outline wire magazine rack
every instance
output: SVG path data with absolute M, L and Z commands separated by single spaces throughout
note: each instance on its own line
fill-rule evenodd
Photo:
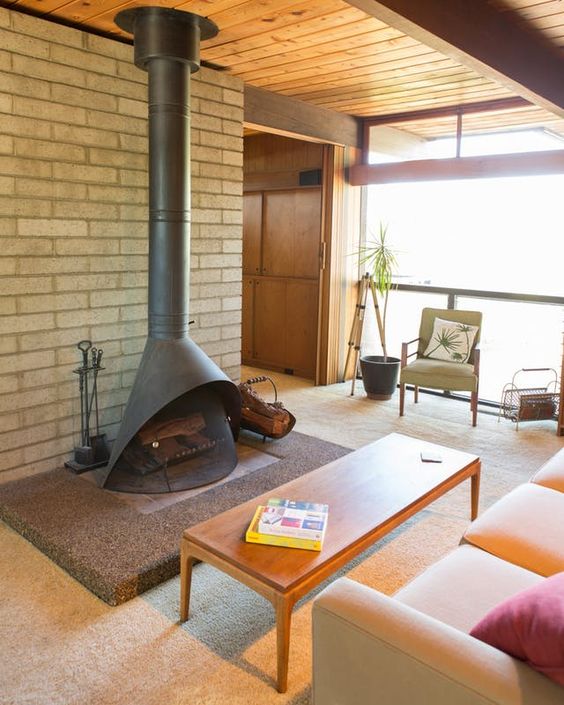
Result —
M 515 422 L 518 431 L 519 422 L 556 419 L 558 415 L 559 399 L 559 391 L 558 376 L 556 370 L 552 368 L 523 368 L 515 372 L 511 381 L 503 387 L 499 411 L 498 420 L 503 417 Z M 546 371 L 548 379 L 546 386 L 522 386 L 526 377 L 527 373 L 538 373 Z

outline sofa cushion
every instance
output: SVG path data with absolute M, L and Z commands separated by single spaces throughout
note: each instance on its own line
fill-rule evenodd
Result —
M 470 525 L 463 537 L 465 541 L 508 561 L 544 576 L 549 576 L 564 570 L 564 494 L 533 483 L 526 483 L 517 487 L 499 500 Z
M 564 448 L 558 452 L 543 465 L 531 479 L 531 482 L 554 489 L 564 493 Z
M 396 593 L 394 597 L 409 606 L 467 633 L 490 610 L 505 599 L 525 589 L 538 584 L 544 580 L 541 576 L 502 560 L 482 550 L 469 545 L 463 545 L 428 568 Z
M 471 635 L 521 660 L 561 685 L 564 685 L 564 573 L 559 573 L 505 600 L 490 611 L 471 631 Z

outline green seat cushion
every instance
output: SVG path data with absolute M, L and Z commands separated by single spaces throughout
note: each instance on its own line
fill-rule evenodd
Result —
M 474 373 L 473 365 L 466 363 L 456 363 L 428 358 L 418 358 L 412 363 L 403 368 L 400 375 L 400 382 L 420 386 L 451 391 L 476 391 L 478 379 Z

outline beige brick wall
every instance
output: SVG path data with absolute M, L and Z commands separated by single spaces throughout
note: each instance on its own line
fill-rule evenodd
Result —
M 75 343 L 86 338 L 104 349 L 104 370 L 99 379 L 102 430 L 114 438 L 146 338 L 147 266 L 147 163 L 146 74 L 133 65 L 129 46 L 0 8 L 0 481 L 59 467 L 79 440 L 78 382 L 73 372 L 80 359 Z M 239 376 L 241 309 L 242 174 L 243 85 L 238 79 L 203 68 L 192 80 L 192 248 L 191 303 L 193 339 L 235 380 Z

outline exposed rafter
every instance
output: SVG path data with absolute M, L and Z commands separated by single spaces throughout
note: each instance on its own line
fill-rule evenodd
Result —
M 509 12 L 501 13 L 485 0 L 346 0 L 352 5 L 398 29 L 417 40 L 489 78 L 495 80 L 524 98 L 564 118 L 564 57 L 542 39 L 513 20 Z
M 288 136 L 345 146 L 361 147 L 361 130 L 360 121 L 352 116 L 312 105 L 298 100 L 245 84 L 244 93 L 244 120 L 247 127 L 268 128 L 269 131 Z

